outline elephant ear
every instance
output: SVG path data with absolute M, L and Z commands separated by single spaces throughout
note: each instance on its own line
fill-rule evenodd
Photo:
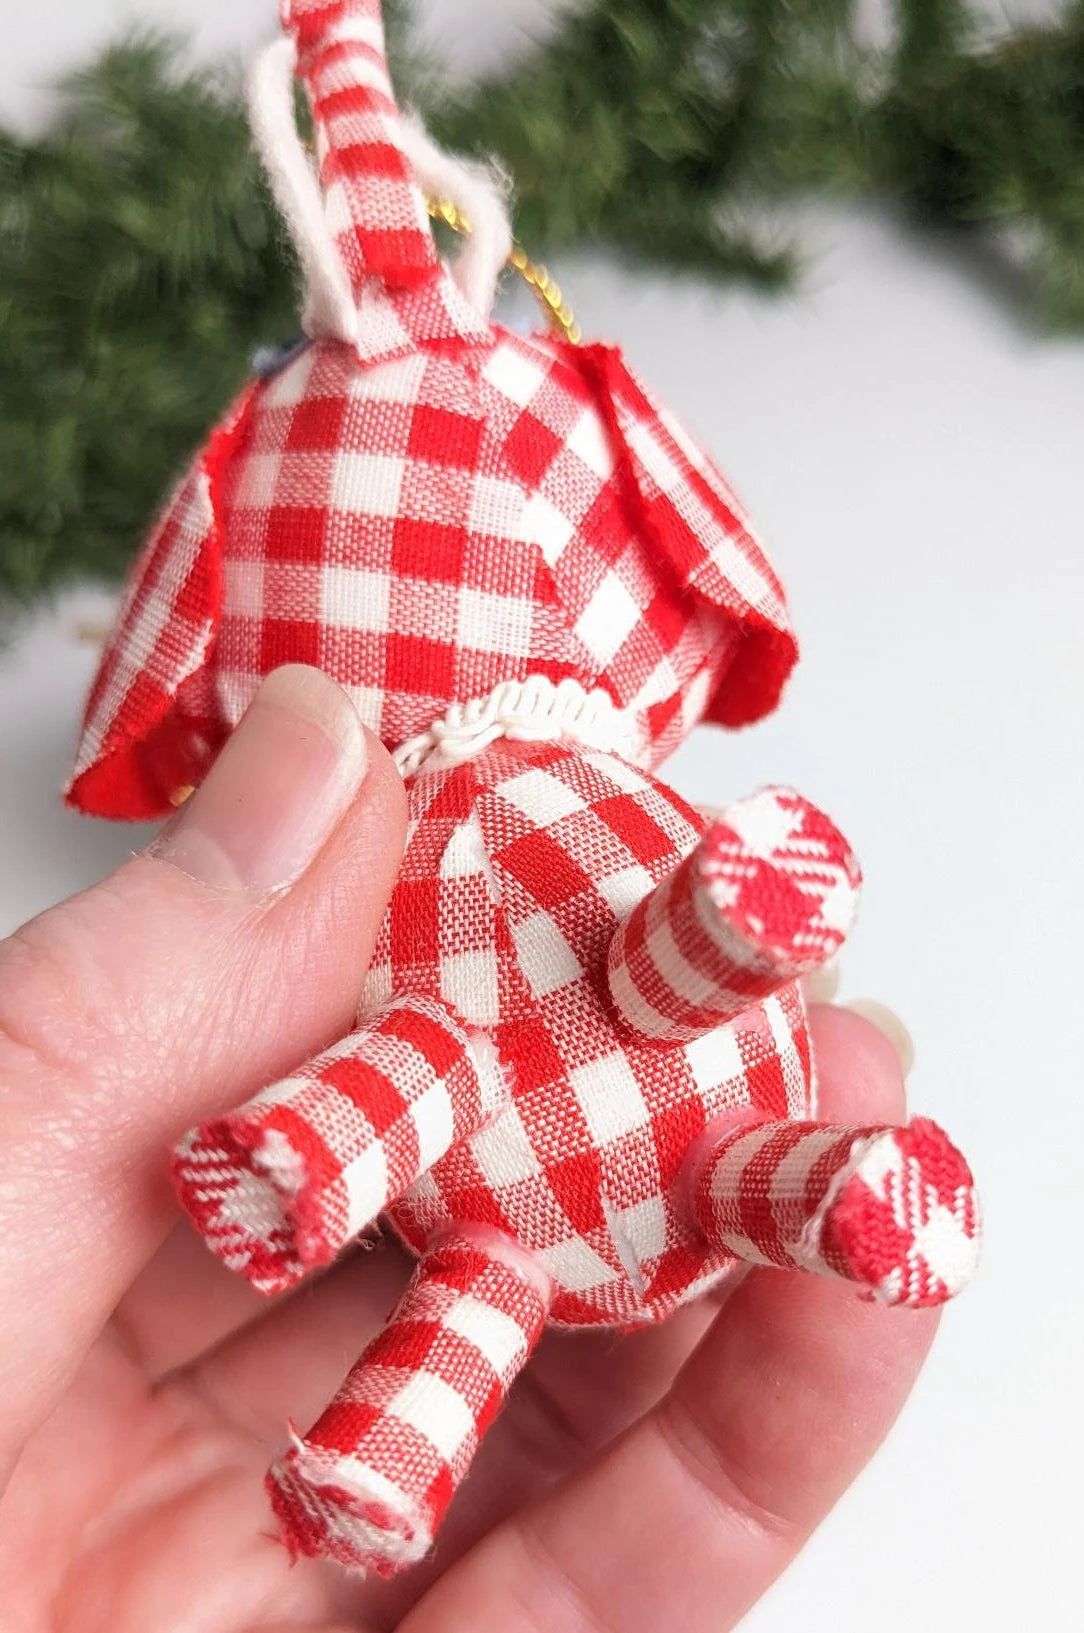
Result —
M 631 483 L 632 493 L 646 535 L 651 538 L 687 593 L 716 611 L 735 626 L 740 637 L 734 656 L 721 675 L 705 711 L 705 719 L 735 728 L 760 719 L 775 708 L 798 653 L 780 581 L 750 526 L 738 500 L 714 465 L 667 412 L 654 402 L 615 348 L 598 345 L 578 348 L 594 379 L 600 405 Z
M 89 695 L 73 773 L 65 794 L 66 802 L 85 813 L 128 820 L 151 820 L 166 814 L 206 772 L 224 736 L 207 670 L 222 606 L 221 489 L 224 470 L 238 442 L 253 388 L 249 388 L 214 432 L 166 504 L 132 570 L 118 616 Z

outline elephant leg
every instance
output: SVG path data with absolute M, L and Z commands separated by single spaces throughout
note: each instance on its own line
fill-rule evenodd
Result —
M 608 953 L 607 981 L 620 1023 L 639 1038 L 662 1043 L 688 1042 L 712 1031 L 790 981 L 819 967 L 838 952 L 853 919 L 861 881 L 858 866 L 845 839 L 823 814 L 791 790 L 770 787 L 730 808 L 709 826 L 695 850 L 637 906 L 616 931 Z
M 506 1087 L 490 1040 L 473 1037 L 436 1001 L 407 997 L 393 1001 L 333 1047 L 228 1115 L 207 1121 L 186 1136 L 174 1154 L 173 1173 L 180 1200 L 215 1253 L 264 1292 L 278 1292 L 293 1285 L 305 1272 L 324 1265 L 454 1144 L 482 1127 L 502 1105 Z
M 437 1240 L 425 1254 L 389 1323 L 365 1351 L 333 1401 L 309 1433 L 295 1442 L 267 1476 L 271 1500 L 289 1546 L 298 1554 L 333 1558 L 347 1567 L 387 1576 L 421 1558 L 428 1550 L 450 1500 L 469 1467 L 480 1442 L 538 1341 L 549 1307 L 548 1278 L 533 1269 L 517 1245 L 490 1231 L 483 1236 L 454 1233 Z
M 690 1195 L 699 1227 L 714 1246 L 749 1263 L 810 1271 L 855 1282 L 879 1302 L 917 1307 L 941 1304 L 962 1289 L 974 1270 L 979 1248 L 980 1218 L 973 1179 L 965 1160 L 935 1123 L 918 1117 L 905 1127 L 841 1127 L 808 1122 L 756 1122 L 733 1125 L 700 1143 L 692 1159 Z

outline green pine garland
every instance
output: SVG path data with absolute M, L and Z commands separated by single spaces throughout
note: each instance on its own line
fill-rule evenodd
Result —
M 234 85 L 211 77 L 175 77 L 176 46 L 143 42 L 116 47 L 70 86 L 63 123 L 38 143 L 5 138 L 0 153 L 3 198 L 0 246 L 0 589 L 22 600 L 74 574 L 113 577 L 121 571 L 171 474 L 241 382 L 256 343 L 290 333 L 296 324 L 293 274 L 260 179 Z
M 455 94 L 407 48 L 402 3 L 390 12 L 397 80 L 447 146 L 499 154 L 516 181 L 518 235 L 543 256 L 595 244 L 675 272 L 744 277 L 774 288 L 794 277 L 795 249 L 766 241 L 751 208 L 813 189 L 894 196 L 931 220 L 961 228 L 1012 226 L 1029 247 L 1032 299 L 1046 323 L 1084 330 L 1084 0 L 1065 5 L 1056 23 L 1019 29 L 985 46 L 964 0 L 899 0 L 897 45 L 878 56 L 857 41 L 852 0 L 581 0 L 552 37 L 506 76 Z M 141 38 L 114 47 L 68 85 L 58 122 L 39 140 L 0 132 L 0 601 L 22 602 L 74 576 L 114 577 L 122 571 L 168 479 L 242 381 L 257 347 L 289 337 L 295 329 L 295 268 L 252 155 L 234 73 L 180 73 L 178 44 Z

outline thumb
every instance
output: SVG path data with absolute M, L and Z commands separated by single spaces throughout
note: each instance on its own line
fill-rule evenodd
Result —
M 0 1351 L 0 1473 L 72 1374 L 136 1271 L 152 1254 L 171 1223 L 174 1207 L 166 1177 L 167 1150 L 188 1124 L 248 1096 L 347 1030 L 402 849 L 405 803 L 399 775 L 380 743 L 365 733 L 346 694 L 315 669 L 281 668 L 267 679 L 204 784 L 150 846 L 101 884 L 35 919 L 0 946 L 0 1302 L 6 1332 Z

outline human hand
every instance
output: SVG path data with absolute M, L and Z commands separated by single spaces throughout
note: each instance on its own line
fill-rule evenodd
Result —
M 729 1629 L 784 1567 L 879 1443 L 909 1390 L 937 1325 L 934 1313 L 882 1310 L 826 1279 L 762 1270 L 640 1334 L 551 1332 L 481 1450 L 430 1560 L 394 1582 L 358 1582 L 307 1560 L 293 1568 L 273 1533 L 260 1477 L 283 1443 L 287 1415 L 308 1424 L 393 1305 L 410 1268 L 396 1247 L 352 1255 L 300 1292 L 268 1302 L 223 1269 L 178 1217 L 165 1179 L 169 1146 L 184 1129 L 293 1067 L 347 1029 L 403 843 L 401 782 L 379 743 L 364 739 L 343 694 L 312 671 L 289 670 L 269 681 L 199 793 L 151 848 L 94 889 L 47 913 L 0 946 L 0 1309 L 4 1310 L 0 1385 L 0 1578 L 10 1633 L 269 1633 L 308 1627 L 326 1633 L 559 1633 Z M 843 1123 L 902 1119 L 903 1077 L 892 1045 L 862 1017 L 820 1005 L 812 1013 L 822 1115 Z

